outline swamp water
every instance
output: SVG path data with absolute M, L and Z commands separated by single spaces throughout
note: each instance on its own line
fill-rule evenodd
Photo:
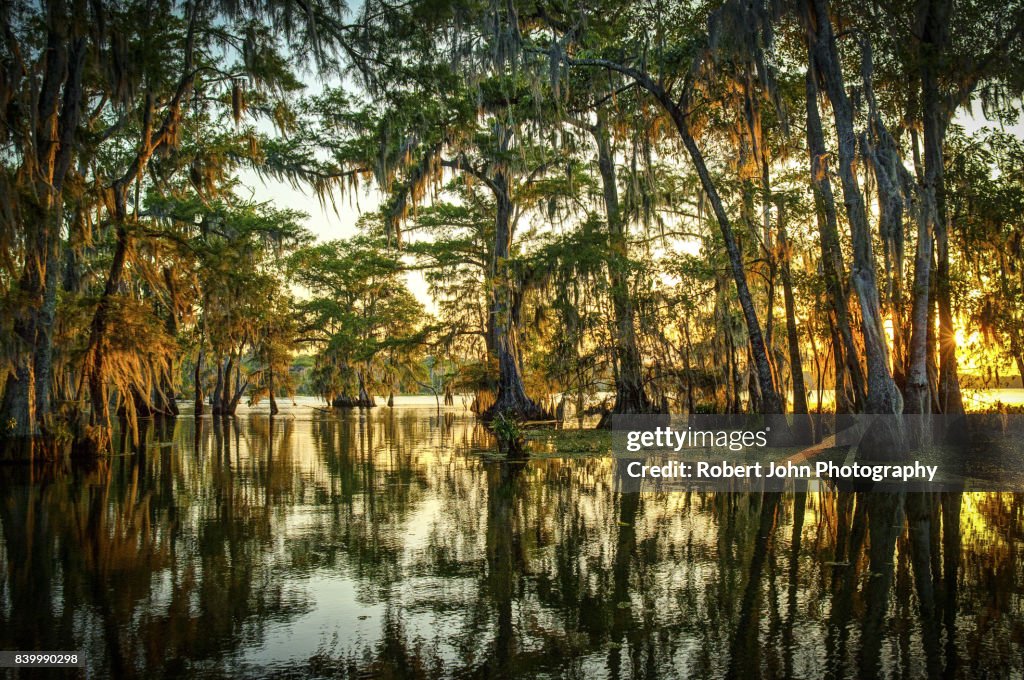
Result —
M 1024 495 L 1005 494 L 701 493 L 617 494 L 614 459 L 607 455 L 539 455 L 519 464 L 497 458 L 490 435 L 459 407 L 440 414 L 426 406 L 331 414 L 299 404 L 272 422 L 258 411 L 227 419 L 181 417 L 174 424 L 149 424 L 138 447 L 95 464 L 55 470 L 0 466 L 0 649 L 84 651 L 88 668 L 77 671 L 24 671 L 21 677 L 537 678 L 1023 677 L 1024 669 Z

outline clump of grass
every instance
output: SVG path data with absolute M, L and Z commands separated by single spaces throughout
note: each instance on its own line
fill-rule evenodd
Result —
M 499 447 L 504 454 L 517 454 L 522 452 L 525 439 L 525 432 L 520 422 L 513 414 L 506 412 L 499 412 L 493 419 L 490 426 L 498 441 Z

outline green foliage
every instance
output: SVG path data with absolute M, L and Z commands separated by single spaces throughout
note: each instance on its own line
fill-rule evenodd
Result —
M 507 453 L 515 453 L 521 450 L 525 437 L 525 431 L 515 415 L 503 411 L 496 414 L 490 423 L 490 427 L 498 441 L 500 449 Z
M 337 395 L 352 398 L 362 392 L 395 391 L 415 385 L 423 377 L 420 356 L 423 339 L 424 310 L 407 288 L 403 276 L 404 265 L 396 253 L 387 249 L 386 240 L 368 217 L 364 224 L 364 233 L 348 240 L 311 245 L 296 252 L 288 263 L 294 281 L 308 291 L 308 297 L 298 305 L 302 316 L 300 335 L 317 350 L 312 380 L 319 394 L 332 401 Z

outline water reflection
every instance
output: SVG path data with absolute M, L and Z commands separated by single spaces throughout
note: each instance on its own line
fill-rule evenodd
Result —
M 616 460 L 609 458 L 540 458 L 518 463 L 493 457 L 488 434 L 461 413 L 411 409 L 309 416 L 308 409 L 271 422 L 264 416 L 151 424 L 116 456 L 86 469 L 0 468 L 0 649 L 84 649 L 91 677 L 320 677 L 483 678 L 582 677 L 1021 677 L 1024 646 L 1023 497 L 1011 494 L 858 494 L 847 492 L 618 494 L 614 486 Z

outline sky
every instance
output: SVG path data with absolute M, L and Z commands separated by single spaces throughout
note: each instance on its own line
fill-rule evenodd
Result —
M 254 191 L 253 199 L 259 201 L 271 201 L 276 208 L 297 210 L 307 214 L 306 227 L 320 242 L 350 238 L 358 234 L 356 225 L 361 212 L 369 212 L 378 208 L 382 202 L 382 195 L 374 189 L 364 186 L 358 190 L 358 200 L 353 199 L 347 191 L 344 196 L 339 196 L 335 207 L 328 203 L 323 206 L 312 191 L 296 189 L 286 182 L 261 178 L 256 172 L 247 169 L 241 176 L 243 184 Z M 410 291 L 429 312 L 436 308 L 422 272 L 412 271 L 404 273 Z

